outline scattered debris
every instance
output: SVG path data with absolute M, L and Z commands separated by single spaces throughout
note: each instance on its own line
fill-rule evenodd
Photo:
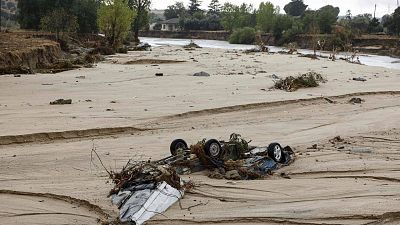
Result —
M 128 49 L 126 50 L 131 51 L 149 51 L 153 50 L 151 48 L 152 46 L 150 44 L 146 43 L 141 43 L 136 46 L 128 47 Z
M 72 99 L 59 99 L 52 102 L 50 102 L 50 105 L 59 105 L 72 104 Z
M 288 44 L 286 48 L 287 50 L 288 48 L 288 54 L 291 54 L 298 53 L 298 46 L 296 42 L 292 42 Z
M 277 80 L 282 79 L 280 77 L 275 74 L 271 74 L 273 75 L 269 76 L 273 79 Z
M 328 141 L 333 144 L 340 142 L 344 142 L 344 138 L 343 140 L 340 136 L 337 136 L 333 138 Z
M 223 172 L 222 174 L 218 168 L 217 168 L 211 171 L 210 170 L 208 176 L 209 178 L 218 179 L 223 179 L 224 177 Z
M 183 47 L 183 48 L 188 49 L 203 48 L 197 44 L 192 40 L 191 40 L 189 44 L 184 46 Z
M 312 54 L 299 54 L 299 58 L 300 57 L 310 58 L 314 60 L 318 60 L 320 59 L 316 56 L 318 55 Z
M 18 78 L 22 76 L 19 74 L 15 74 L 14 77 L 18 77 Z
M 203 71 L 201 72 L 200 72 L 193 74 L 193 76 L 202 77 L 209 77 L 210 75 L 210 74 Z
M 332 104 L 336 104 L 338 102 L 336 101 L 335 101 L 329 98 L 325 97 L 324 96 L 324 101 L 325 99 L 328 103 Z
M 78 76 L 74 78 L 81 79 L 85 79 L 87 77 L 83 76 Z
M 282 173 L 279 175 L 283 178 L 287 179 L 291 179 L 291 178 L 288 174 L 284 173 Z
M 229 180 L 241 180 L 242 178 L 238 171 L 236 170 L 229 170 L 231 171 L 227 171 L 225 174 L 225 178 Z
M 356 77 L 352 79 L 355 81 L 359 81 L 363 82 L 368 81 L 364 78 L 360 77 Z
M 313 146 L 306 148 L 309 149 L 317 149 L 318 147 L 318 145 L 316 144 L 311 145 Z
M 361 98 L 355 97 L 353 99 L 352 97 L 349 101 L 349 103 L 354 104 L 363 104 L 361 103 L 365 101 L 365 100 Z
M 290 92 L 295 91 L 301 88 L 303 88 L 318 87 L 320 82 L 325 83 L 326 79 L 320 74 L 315 72 L 308 72 L 308 73 L 300 75 L 297 77 L 290 76 L 280 80 L 276 81 L 274 87 L 277 89 L 284 90 Z
M 185 62 L 187 61 L 171 60 L 153 59 L 139 59 L 137 60 L 129 61 L 125 63 L 126 65 L 143 64 L 164 64 L 181 63 Z

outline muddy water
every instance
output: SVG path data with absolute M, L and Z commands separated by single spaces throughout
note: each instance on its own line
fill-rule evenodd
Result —
M 400 71 L 400 66 L 399 59 L 391 57 L 385 56 L 371 55 L 363 54 L 359 56 L 360 62 L 365 65 L 370 66 L 375 66 L 387 68 L 392 69 L 399 69 Z M 230 44 L 227 41 L 206 40 L 200 39 L 194 41 L 201 47 L 211 48 L 215 48 L 231 50 L 243 50 L 250 49 L 255 47 L 255 45 Z M 156 38 L 142 37 L 141 40 L 142 42 L 146 42 L 154 46 L 172 45 L 181 46 L 188 44 L 191 41 L 188 39 L 176 39 L 160 38 Z M 275 52 L 282 50 L 282 47 L 270 46 L 270 51 Z M 304 49 L 300 49 L 299 51 L 300 53 L 309 54 L 313 52 L 310 50 Z M 329 55 L 329 53 L 320 53 L 323 55 Z M 338 55 L 341 56 L 345 56 L 345 53 Z

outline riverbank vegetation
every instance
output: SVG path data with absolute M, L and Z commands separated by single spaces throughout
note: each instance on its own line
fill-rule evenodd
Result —
M 133 11 L 133 16 L 129 18 L 129 30 L 122 32 L 122 36 L 118 42 L 110 41 L 114 48 L 118 48 L 127 38 L 135 43 L 139 42 L 139 30 L 145 30 L 150 29 L 150 23 L 157 22 L 153 29 L 162 29 L 161 20 L 178 19 L 178 28 L 183 31 L 197 31 L 201 30 L 212 31 L 227 31 L 231 33 L 230 42 L 248 44 L 252 42 L 260 42 L 259 38 L 266 34 L 273 36 L 275 45 L 283 45 L 298 41 L 300 36 L 313 40 L 312 48 L 316 47 L 326 50 L 346 50 L 354 38 L 366 34 L 377 34 L 400 35 L 400 8 L 396 9 L 393 14 L 378 18 L 371 14 L 352 15 L 350 10 L 346 11 L 345 16 L 339 16 L 341 11 L 338 7 L 327 5 L 315 10 L 308 7 L 305 0 L 291 0 L 282 9 L 268 1 L 263 2 L 256 6 L 245 3 L 238 5 L 228 2 L 221 4 L 219 0 L 212 0 L 205 10 L 200 0 L 190 0 L 188 5 L 178 1 L 167 7 L 162 18 L 156 17 L 150 10 L 151 0 L 70 0 L 66 1 L 58 0 L 19 0 L 18 5 L 18 18 L 19 24 L 22 29 L 49 31 L 55 33 L 57 37 L 61 37 L 65 34 L 75 33 L 80 34 L 96 34 L 100 32 L 112 36 L 107 39 L 115 39 L 105 28 L 101 28 L 99 23 L 105 11 L 99 12 L 100 8 L 121 2 L 125 7 Z M 115 25 L 125 27 L 125 23 L 119 22 Z
M 365 34 L 382 34 L 399 35 L 400 31 L 400 8 L 395 11 L 392 15 L 386 15 L 379 19 L 371 14 L 363 14 L 353 16 L 350 10 L 346 11 L 346 16 L 339 17 L 340 9 L 331 5 L 327 5 L 315 10 L 309 9 L 303 0 L 291 0 L 283 9 L 283 10 L 269 2 L 262 2 L 256 9 L 253 5 L 244 3 L 240 5 L 235 5 L 228 2 L 222 5 L 217 0 L 213 0 L 206 10 L 200 9 L 201 5 L 199 0 L 191 0 L 187 9 L 182 2 L 177 2 L 170 6 L 165 11 L 164 15 L 166 19 L 179 18 L 180 22 L 179 25 L 182 30 L 225 30 L 233 33 L 230 39 L 231 43 L 237 43 L 238 40 L 243 40 L 244 45 L 248 43 L 249 38 L 237 38 L 244 35 L 244 29 L 250 33 L 246 35 L 253 34 L 253 29 L 257 31 L 253 35 L 269 33 L 273 35 L 278 45 L 289 43 L 295 41 L 298 35 L 329 35 L 333 38 L 326 47 L 330 48 L 343 49 L 349 44 L 349 40 L 353 37 Z
M 128 33 L 132 33 L 131 38 L 134 42 L 138 43 L 139 30 L 148 26 L 149 20 L 150 0 L 70 0 L 66 1 L 62 0 L 38 0 L 34 1 L 28 0 L 18 0 L 18 20 L 20 28 L 31 30 L 41 30 L 54 33 L 58 40 L 63 39 L 67 36 L 94 34 L 101 33 L 105 35 L 110 46 L 116 49 L 120 48 L 128 36 Z

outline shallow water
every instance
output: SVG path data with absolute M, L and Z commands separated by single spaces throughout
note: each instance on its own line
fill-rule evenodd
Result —
M 370 66 L 376 66 L 393 69 L 400 69 L 399 59 L 391 57 L 385 56 L 371 55 L 363 54 L 359 56 L 360 62 L 365 65 Z M 212 48 L 232 50 L 242 50 L 251 49 L 257 46 L 253 45 L 231 44 L 229 42 L 225 41 L 208 40 L 200 39 L 196 39 L 195 43 L 202 47 L 207 48 Z M 167 45 L 182 46 L 186 45 L 190 43 L 190 39 L 178 39 L 162 38 L 158 38 L 142 37 L 141 40 L 142 42 L 146 42 L 153 46 L 163 46 Z M 270 52 L 276 52 L 281 50 L 284 48 L 274 46 L 270 46 Z M 299 52 L 305 54 L 309 54 L 313 53 L 313 50 L 301 49 L 300 48 Z M 338 57 L 345 56 L 345 53 L 343 53 L 338 55 Z M 330 53 L 321 53 L 326 56 Z

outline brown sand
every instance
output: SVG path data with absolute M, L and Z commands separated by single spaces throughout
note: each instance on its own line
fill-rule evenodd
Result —
M 16 78 L 9 76 L 0 77 L 0 124 L 2 132 L 0 140 L 0 199 L 0 220 L 11 224 L 32 221 L 36 224 L 78 223 L 95 224 L 94 218 L 102 219 L 103 214 L 87 205 L 94 205 L 115 218 L 118 213 L 106 197 L 111 185 L 107 183 L 107 175 L 98 163 L 91 164 L 90 151 L 94 145 L 107 166 L 120 169 L 129 158 L 156 159 L 167 156 L 169 143 L 175 138 L 183 138 L 190 143 L 206 138 L 228 138 L 230 133 L 235 132 L 253 140 L 254 145 L 265 145 L 275 140 L 296 147 L 297 158 L 294 164 L 263 180 L 243 181 L 210 180 L 203 172 L 184 177 L 196 181 L 197 187 L 181 201 L 183 209 L 178 204 L 147 224 L 321 224 L 363 224 L 372 222 L 398 224 L 400 220 L 400 97 L 400 71 L 322 60 L 316 61 L 295 56 L 235 53 L 212 49 L 204 49 L 188 52 L 176 47 L 162 47 L 150 52 L 139 52 L 115 56 L 94 68 L 65 72 L 55 75 L 33 75 Z M 311 70 L 324 74 L 329 81 L 317 88 L 304 89 L 291 93 L 267 89 L 273 85 L 272 73 L 282 77 L 303 73 Z M 188 61 L 180 64 L 146 65 L 120 65 L 125 62 L 143 58 Z M 73 105 L 52 106 L 48 103 L 60 98 L 73 98 Z M 89 201 L 75 209 L 77 203 L 50 197 L 54 195 Z M 340 134 L 347 142 L 332 144 L 327 141 Z M 361 97 L 366 101 L 361 104 L 348 104 L 351 97 Z M 194 77 L 189 75 L 202 71 L 209 72 L 211 77 Z M 368 82 L 357 82 L 350 79 L 364 76 Z M 38 198 L 35 193 L 52 193 L 47 197 Z M 337 103 L 331 104 L 320 96 L 328 96 Z M 30 196 L 14 195 L 20 192 L 34 193 Z M 282 171 L 292 179 L 278 176 Z M 318 144 L 318 149 L 307 149 L 313 144 Z M 155 77 L 158 72 L 164 73 L 164 77 Z

